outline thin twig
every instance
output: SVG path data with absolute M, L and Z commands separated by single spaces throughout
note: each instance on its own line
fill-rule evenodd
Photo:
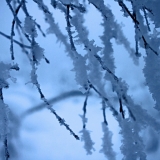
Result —
M 94 85 L 90 83 L 90 80 L 89 83 L 90 88 L 92 88 L 103 100 L 104 98 L 104 101 L 108 103 L 109 102 L 108 98 L 104 97 L 94 86 Z M 118 113 L 110 103 L 109 106 L 110 110 L 114 113 L 112 114 L 116 116 L 118 115 Z
M 11 59 L 14 60 L 14 55 L 13 42 L 13 36 L 15 35 L 14 30 L 15 23 L 16 21 L 15 17 L 17 17 L 19 11 L 24 1 L 25 0 L 21 0 L 20 4 L 19 5 L 15 11 L 13 9 L 14 13 L 14 17 L 12 22 L 11 31 L 11 35 L 10 33 L 11 37 L 11 40 L 10 38 L 11 42 L 10 48 L 11 54 Z
M 144 15 L 148 29 L 148 31 L 151 31 L 147 17 L 147 14 L 144 6 L 143 9 Z
M 52 106 L 45 97 L 40 87 L 40 85 L 38 81 L 36 72 L 37 68 L 36 69 L 37 61 L 35 57 L 33 49 L 32 51 L 32 55 L 31 68 L 32 66 L 31 75 L 31 83 L 33 83 L 36 87 L 40 95 L 41 100 L 45 103 L 47 108 L 51 111 L 51 114 L 52 112 L 58 121 L 59 121 L 60 125 L 63 125 L 69 132 L 70 130 L 71 135 L 73 135 L 78 141 L 79 139 L 78 135 L 76 135 L 65 121 L 64 119 L 60 117 L 52 107 Z M 34 36 L 32 36 L 31 47 L 33 48 L 36 42 L 35 41 Z
M 123 119 L 125 119 L 125 116 L 122 104 L 122 102 L 121 98 L 119 98 L 119 102 L 120 106 L 119 110 L 122 115 Z
M 149 45 L 149 44 L 146 40 L 144 36 L 141 32 L 141 29 L 139 27 L 139 21 L 137 21 L 136 15 L 135 11 L 132 15 L 131 13 L 128 9 L 126 5 L 124 4 L 122 0 L 120 0 L 118 1 L 119 5 L 123 8 L 122 9 L 126 11 L 133 21 L 137 27 L 137 28 L 141 34 L 141 37 L 144 43 L 144 45 L 145 49 L 149 48 L 151 51 L 157 55 L 159 54 Z
M 112 72 L 111 71 L 106 65 L 105 67 L 105 65 L 101 59 L 98 55 L 94 55 L 97 59 L 101 65 L 101 67 L 109 73 L 114 79 L 119 86 L 120 84 L 119 83 L 120 81 L 118 77 Z M 117 95 L 120 100 L 119 102 L 120 104 L 120 111 L 122 114 L 123 119 L 124 117 L 124 112 L 123 114 L 122 104 L 121 97 L 118 92 L 119 91 L 116 91 Z M 108 99 L 102 96 L 98 90 L 92 85 L 93 87 L 92 88 L 102 97 L 107 101 L 108 101 Z M 132 112 L 131 113 L 131 108 L 130 110 L 128 106 L 128 108 L 129 112 L 131 117 L 135 120 L 135 118 Z M 115 112 L 114 110 L 116 110 L 111 106 L 109 107 Z M 125 96 L 122 96 L 123 99 L 124 97 L 127 98 Z M 122 95 L 124 95 L 123 93 Z
M 80 91 L 74 90 L 72 91 L 66 92 L 59 95 L 48 100 L 48 101 L 50 104 L 54 104 L 58 102 L 66 99 L 67 98 L 73 97 L 76 96 L 84 96 Z M 46 108 L 46 104 L 44 103 L 42 103 L 34 107 L 32 107 L 24 112 L 21 116 L 23 118 L 24 118 L 29 115 L 41 110 L 45 108 Z
M 13 42 L 20 46 L 22 48 L 32 49 L 31 48 L 31 47 L 27 45 L 23 44 L 18 41 L 13 39 Z M 11 38 L 12 37 L 0 31 L 0 35 L 1 35 L 6 38 L 10 40 Z
M 90 88 L 89 88 L 86 94 L 86 96 L 83 107 L 83 118 L 82 116 L 83 122 L 83 129 L 87 128 L 86 127 L 86 120 L 85 122 L 86 118 L 86 114 L 87 110 L 86 108 L 87 106 L 87 102 L 89 94 Z
M 124 9 L 132 19 L 136 24 L 140 24 L 139 23 L 137 20 L 131 13 L 127 7 L 123 2 L 124 1 L 120 0 L 118 1 L 119 5 L 123 8 L 121 9 Z
M 4 146 L 5 158 L 5 160 L 8 160 L 10 156 L 8 148 L 8 132 L 7 134 L 8 127 L 7 129 L 8 125 L 8 119 L 6 111 L 6 107 L 7 107 L 4 103 L 2 88 L 0 88 L 0 100 L 2 101 L 3 105 L 0 106 L 1 107 L 3 107 L 2 110 L 3 111 L 5 112 L 0 114 L 4 115 L 2 117 L 4 118 L 4 122 L 2 130 L 4 130 L 4 136 L 3 134 L 4 138 L 3 142 Z
M 94 3 L 89 1 L 89 3 L 90 3 L 101 13 L 103 17 L 107 20 L 108 18 L 103 11 L 104 10 L 100 10 L 102 9 L 100 8 Z
M 108 125 L 108 123 L 106 119 L 106 112 L 105 114 L 106 106 L 105 101 L 106 100 L 102 99 L 102 108 L 104 121 L 104 124 Z
M 111 74 L 116 81 L 117 83 L 119 81 L 118 77 L 106 66 L 98 55 L 94 55 L 97 60 L 98 60 L 101 65 L 101 67 L 105 70 L 110 74 Z
M 67 5 L 67 9 L 66 18 L 67 26 L 67 30 L 70 42 L 71 48 L 73 51 L 76 51 L 76 48 L 74 44 L 72 36 L 71 28 L 70 19 L 69 21 L 70 15 L 69 16 L 70 10 L 70 5 Z

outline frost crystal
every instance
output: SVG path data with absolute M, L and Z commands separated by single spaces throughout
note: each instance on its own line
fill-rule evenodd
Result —
M 102 127 L 104 134 L 103 138 L 102 139 L 102 144 L 103 142 L 102 147 L 103 148 L 99 151 L 104 153 L 104 154 L 108 159 L 109 160 L 116 160 L 116 156 L 114 155 L 116 155 L 114 151 L 113 150 L 112 145 L 113 147 L 112 140 L 112 133 L 113 132 L 109 131 L 108 126 L 104 123 L 102 123 Z
M 9 86 L 8 85 L 7 79 L 12 77 L 10 75 L 9 73 L 9 69 L 11 68 L 11 65 L 9 64 L 5 64 L 2 62 L 0 62 L 0 88 L 4 88 Z
M 88 154 L 92 154 L 92 151 L 96 150 L 93 148 L 94 142 L 91 140 L 90 133 L 88 130 L 84 129 L 81 131 L 79 132 L 83 134 L 82 135 L 81 140 L 84 141 L 84 147 L 87 153 Z
M 25 18 L 24 28 L 26 32 L 27 33 L 32 37 L 37 37 L 37 32 L 35 26 L 35 22 L 32 18 L 32 17 L 29 16 Z
M 27 56 L 31 66 L 31 81 L 37 89 L 41 98 L 46 106 L 57 119 L 59 123 L 63 126 L 79 141 L 79 137 L 72 130 L 62 117 L 61 119 L 43 93 L 37 72 L 41 59 L 44 58 L 48 64 L 49 62 L 45 56 L 44 49 L 39 46 L 40 42 L 37 43 L 39 39 L 37 29 L 45 38 L 46 36 L 38 23 L 39 17 L 35 20 L 36 14 L 31 14 L 29 4 L 34 2 L 45 16 L 45 22 L 49 24 L 47 32 L 55 35 L 58 41 L 64 45 L 65 53 L 71 58 L 75 75 L 75 79 L 82 92 L 87 94 L 84 102 L 82 120 L 83 124 L 82 137 L 87 154 L 92 154 L 94 143 L 91 139 L 90 133 L 86 128 L 87 98 L 95 92 L 103 102 L 103 113 L 104 123 L 102 123 L 103 136 L 102 141 L 102 147 L 101 152 L 110 160 L 116 160 L 116 155 L 113 150 L 112 135 L 107 125 L 111 122 L 106 117 L 105 109 L 109 108 L 119 125 L 120 131 L 122 138 L 120 151 L 123 156 L 123 160 L 136 160 L 138 159 L 147 160 L 147 155 L 146 151 L 150 152 L 158 148 L 159 142 L 158 135 L 160 131 L 159 117 L 154 115 L 158 115 L 160 111 L 160 48 L 160 0 L 115 0 L 111 1 L 97 0 L 52 0 L 46 5 L 47 1 L 41 0 L 26 1 L 24 0 L 6 0 L 7 5 L 12 15 L 13 19 L 10 27 L 10 31 L 9 35 L 0 31 L 0 36 L 10 40 L 11 64 L 6 64 L 0 61 L 0 135 L 4 145 L 5 159 L 8 160 L 9 156 L 8 148 L 11 143 L 8 143 L 9 123 L 9 111 L 8 107 L 5 103 L 5 99 L 3 96 L 3 89 L 9 87 L 9 79 L 14 82 L 17 80 L 10 76 L 10 69 L 19 70 L 19 68 L 15 63 L 16 58 L 14 52 L 14 44 L 18 45 Z M 144 92 L 154 100 L 155 104 L 150 101 L 155 108 L 153 116 L 148 108 L 147 100 L 144 104 L 143 109 L 140 105 L 135 104 L 131 95 L 135 89 L 130 77 L 131 75 L 138 76 L 144 74 L 144 78 L 132 79 L 141 91 L 145 88 Z M 143 72 L 135 72 L 127 73 L 128 69 L 120 72 L 123 64 L 128 65 L 131 72 L 134 67 L 129 63 L 129 58 L 122 54 L 124 50 L 128 52 L 134 63 L 133 64 L 140 64 L 140 68 L 144 65 Z M 153 128 L 156 136 L 149 143 L 150 147 L 146 147 L 140 134 L 147 127 Z M 123 46 L 120 51 L 112 47 L 118 44 Z M 128 18 L 127 24 L 125 30 L 121 25 L 121 18 L 124 24 Z M 92 26 L 97 23 L 96 19 L 100 20 L 100 25 L 96 28 Z M 144 96 L 139 96 L 135 93 L 134 97 L 140 103 L 139 98 Z M 55 15 L 61 13 L 63 14 L 63 18 Z M 26 19 L 22 19 L 21 14 L 24 13 Z M 145 90 L 149 87 L 150 96 Z M 145 87 L 139 84 L 145 81 Z M 129 115 L 125 116 L 125 107 Z M 89 19 L 90 13 L 94 16 Z M 22 28 L 21 18 L 24 23 Z M 132 41 L 127 40 L 132 37 Z M 27 41 L 28 45 L 23 43 Z M 58 24 L 62 24 L 61 28 Z M 17 32 L 20 38 L 18 39 Z M 64 61 L 61 58 L 60 62 Z M 87 21 L 92 23 L 85 23 Z M 96 38 L 97 32 L 99 34 Z
M 33 46 L 33 47 L 32 51 L 34 56 L 36 60 L 36 61 L 40 61 L 43 57 L 43 55 L 44 49 L 40 47 L 36 42 Z

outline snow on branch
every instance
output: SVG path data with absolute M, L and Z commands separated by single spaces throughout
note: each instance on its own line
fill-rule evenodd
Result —
M 94 143 L 91 138 L 90 132 L 87 128 L 87 103 L 90 90 L 94 91 L 102 101 L 102 114 L 103 118 L 102 127 L 103 135 L 101 152 L 110 160 L 116 160 L 116 155 L 112 141 L 113 134 L 110 130 L 109 125 L 110 121 L 106 114 L 106 108 L 109 108 L 120 127 L 120 135 L 122 136 L 121 151 L 123 155 L 123 160 L 138 159 L 147 160 L 147 155 L 144 143 L 140 134 L 146 127 L 150 127 L 160 134 L 159 120 L 150 114 L 141 106 L 135 103 L 132 97 L 129 93 L 129 85 L 116 71 L 116 55 L 114 52 L 112 38 L 118 44 L 123 45 L 125 50 L 128 52 L 136 65 L 142 61 L 145 63 L 143 70 L 145 78 L 145 87 L 148 87 L 152 97 L 155 102 L 155 112 L 159 113 L 160 109 L 160 100 L 159 96 L 160 80 L 160 59 L 159 55 L 160 45 L 160 32 L 159 34 L 160 23 L 159 16 L 160 12 L 158 7 L 160 4 L 159 0 L 150 1 L 142 0 L 115 0 L 112 2 L 117 3 L 125 17 L 131 19 L 134 25 L 135 35 L 133 38 L 135 41 L 135 49 L 131 48 L 131 44 L 125 35 L 125 31 L 118 22 L 111 7 L 108 6 L 106 1 L 102 0 L 90 0 L 86 1 L 74 0 L 51 0 L 47 6 L 43 0 L 32 0 L 32 3 L 37 5 L 44 15 L 45 21 L 49 26 L 46 32 L 54 34 L 58 41 L 64 45 L 65 51 L 72 60 L 73 67 L 72 71 L 75 71 L 75 80 L 80 90 L 85 96 L 83 107 L 83 115 L 81 115 L 83 126 L 81 139 L 84 143 L 87 154 L 91 154 L 94 150 Z M 38 42 L 39 34 L 38 29 L 44 38 L 48 35 L 43 31 L 42 27 L 30 12 L 29 5 L 30 1 L 22 0 L 5 0 L 13 17 L 9 35 L 0 30 L 0 35 L 10 41 L 11 65 L 0 61 L 0 133 L 0 137 L 3 142 L 5 154 L 5 159 L 8 160 L 10 156 L 9 149 L 9 109 L 4 100 L 3 95 L 3 90 L 9 87 L 10 83 L 8 79 L 13 80 L 9 72 L 13 70 L 19 71 L 20 67 L 15 63 L 14 44 L 17 44 L 27 56 L 29 60 L 31 68 L 30 75 L 30 81 L 37 89 L 43 104 L 27 110 L 23 115 L 28 115 L 37 111 L 45 107 L 55 116 L 59 123 L 63 126 L 79 141 L 79 137 L 73 131 L 66 122 L 53 108 L 51 104 L 71 96 L 75 93 L 82 96 L 79 92 L 70 92 L 48 100 L 41 89 L 41 85 L 38 80 L 37 70 L 42 58 L 49 64 L 49 60 L 45 57 L 45 51 Z M 101 26 L 103 30 L 100 40 L 102 47 L 98 46 L 95 39 L 89 39 L 91 31 L 85 25 L 85 14 L 90 13 L 89 5 L 96 7 L 95 15 L 98 11 L 102 19 Z M 64 19 L 66 22 L 64 31 L 59 27 L 59 23 L 56 23 L 52 9 L 58 10 L 64 14 Z M 145 48 L 146 54 L 142 60 L 143 53 L 140 52 Z M 21 12 L 25 16 L 24 21 L 24 25 L 22 26 L 23 19 L 21 17 Z M 16 40 L 15 35 L 18 31 L 19 40 Z M 82 48 L 85 53 L 80 53 Z M 126 109 L 129 116 L 127 118 Z M 108 98 L 113 95 L 112 99 Z
M 3 89 L 8 88 L 9 88 L 9 86 L 8 79 L 13 77 L 10 76 L 10 70 L 13 69 L 17 71 L 18 69 L 19 71 L 19 68 L 17 64 L 13 65 L 9 64 L 6 64 L 2 62 L 0 62 L 0 138 L 3 142 L 5 155 L 4 153 L 4 155 L 6 160 L 8 160 L 10 156 L 8 144 L 8 139 L 10 130 L 9 125 L 10 127 L 9 123 L 10 113 L 9 107 L 4 103 L 3 90 Z
M 145 30 L 146 26 L 142 25 L 144 24 L 139 22 L 143 22 L 143 20 L 140 13 L 139 7 L 136 8 L 139 8 L 135 10 L 134 4 L 135 5 L 136 5 L 134 1 L 132 2 L 131 0 L 131 4 L 133 8 L 133 14 L 131 13 L 125 4 L 122 0 L 118 0 L 119 7 L 120 6 L 121 6 L 125 14 L 126 12 L 131 18 L 135 24 L 135 29 L 139 30 L 138 31 L 138 35 L 135 36 L 139 36 L 143 41 L 144 45 L 144 47 L 146 50 L 149 49 L 155 54 L 158 55 L 158 52 L 150 45 L 145 36 L 147 36 L 147 34 L 144 35 L 143 33 Z M 138 53 L 137 55 L 139 55 Z M 143 11 L 143 8 L 142 9 Z M 146 17 L 145 18 L 146 20 Z M 148 25 L 147 26 L 148 28 Z M 137 32 L 136 33 L 137 35 Z
M 105 9 L 106 9 L 104 5 L 104 1 L 102 0 L 97 1 L 93 0 L 88 0 L 90 4 L 91 3 L 99 12 L 100 10 L 100 12 L 106 20 L 108 19 L 108 15 L 106 15 L 106 13 Z
M 31 82 L 36 86 L 41 98 L 46 105 L 47 107 L 51 112 L 52 113 L 53 113 L 59 122 L 61 126 L 62 125 L 65 126 L 68 131 L 70 131 L 71 135 L 73 135 L 78 141 L 79 139 L 78 135 L 75 134 L 69 126 L 70 125 L 66 124 L 64 119 L 60 117 L 52 107 L 52 106 L 45 97 L 43 93 L 42 92 L 41 87 L 40 89 L 40 84 L 38 83 L 36 71 L 37 69 L 35 65 L 36 65 L 36 56 L 34 56 L 34 51 L 33 54 L 33 62 L 31 62 L 32 69 L 31 74 Z
M 79 132 L 83 134 L 82 135 L 81 140 L 84 141 L 84 147 L 88 155 L 92 154 L 92 151 L 95 151 L 94 146 L 93 148 L 94 143 L 91 139 L 90 135 L 90 131 L 89 131 L 84 128 L 83 127 L 82 131 Z
M 8 141 L 9 125 L 9 111 L 8 106 L 4 103 L 3 99 L 3 95 L 2 88 L 0 88 L 0 114 L 1 112 L 0 121 L 0 138 L 3 142 L 5 154 L 5 159 L 8 160 L 10 156 L 8 145 Z
M 108 98 L 103 96 L 94 86 L 92 86 L 94 85 L 89 82 L 90 89 L 91 87 L 102 99 L 103 101 L 104 99 L 104 103 L 105 101 L 108 105 L 110 109 L 113 113 L 114 116 L 117 116 L 118 114 L 118 112 L 116 110 L 109 101 L 109 99 Z
M 122 123 L 119 123 L 121 127 L 120 135 L 121 133 L 123 138 L 122 143 L 121 148 L 120 148 L 124 156 L 123 158 L 124 160 L 133 159 L 140 159 L 147 160 L 146 157 L 144 145 L 142 139 L 139 135 L 140 129 L 140 125 L 135 123 L 135 122 L 130 121 L 129 119 L 125 119 Z
M 108 160 L 116 160 L 116 154 L 113 149 L 112 146 L 113 146 L 112 141 L 112 135 L 113 135 L 111 131 L 109 131 L 109 129 L 107 125 L 106 125 L 104 121 L 102 124 L 103 135 L 102 142 L 102 149 L 99 151 L 101 152 L 105 155 Z
M 52 106 L 45 97 L 44 94 L 43 94 L 37 79 L 36 69 L 35 65 L 35 61 L 33 61 L 32 65 L 31 78 L 31 82 L 36 86 L 41 98 L 46 105 L 47 107 L 51 112 L 52 113 L 53 113 L 59 122 L 61 126 L 62 125 L 65 126 L 68 131 L 70 131 L 71 135 L 73 135 L 78 141 L 79 139 L 78 135 L 75 134 L 69 126 L 70 125 L 66 124 L 65 120 L 59 116 L 56 112 L 52 107 Z
M 20 20 L 19 20 L 17 15 L 19 11 L 22 6 L 23 2 L 23 0 L 21 1 L 19 5 L 16 9 L 14 12 L 14 10 L 10 3 L 8 3 L 10 2 L 6 0 L 6 1 L 9 6 L 9 7 L 13 14 L 14 18 L 12 22 L 11 31 L 10 37 L 12 38 L 10 38 L 11 42 L 10 48 L 11 54 L 11 59 L 14 60 L 14 56 L 13 43 L 13 36 L 15 36 L 14 30 L 15 22 L 17 23 L 17 26 L 20 26 L 21 23 Z

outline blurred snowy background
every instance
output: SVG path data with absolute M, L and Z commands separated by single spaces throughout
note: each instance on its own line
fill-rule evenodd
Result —
M 91 155 L 86 155 L 86 151 L 83 147 L 83 142 L 75 140 L 65 128 L 59 124 L 55 117 L 45 108 L 31 114 L 24 115 L 25 111 L 42 103 L 39 94 L 37 90 L 30 81 L 30 73 L 31 67 L 27 58 L 19 47 L 14 43 L 15 60 L 14 62 L 18 64 L 20 68 L 19 72 L 11 71 L 12 77 L 16 78 L 16 82 L 9 81 L 10 85 L 8 89 L 4 90 L 4 101 L 9 107 L 13 114 L 16 125 L 11 126 L 10 133 L 15 134 L 12 139 L 11 160 L 54 160 L 52 159 L 61 160 L 67 159 L 72 160 L 106 160 L 105 156 L 99 152 L 101 148 L 102 141 L 101 139 L 103 135 L 102 131 L 101 122 L 103 121 L 101 101 L 96 94 L 92 93 L 88 100 L 87 111 L 87 119 L 88 117 L 87 129 L 91 131 L 91 137 L 94 143 L 95 152 Z M 38 79 L 42 90 L 47 99 L 51 99 L 67 92 L 79 89 L 74 79 L 75 76 L 73 70 L 72 62 L 65 52 L 64 50 L 64 46 L 58 42 L 53 34 L 49 34 L 44 38 L 39 32 L 37 41 L 41 47 L 45 49 L 44 53 L 51 63 L 46 65 L 45 61 L 41 61 L 37 71 L 38 75 Z M 150 113 L 154 113 L 153 106 L 154 103 L 148 91 L 144 84 L 144 78 L 142 72 L 143 64 L 143 56 L 140 60 L 140 66 L 135 66 L 123 46 L 118 46 L 113 39 L 114 52 L 116 67 L 116 75 L 117 75 L 127 81 L 130 87 L 129 92 L 135 101 L 137 103 L 150 109 Z M 75 133 L 81 137 L 82 121 L 79 115 L 83 114 L 82 109 L 85 97 L 81 95 L 71 96 L 65 99 L 63 99 L 53 104 L 53 107 L 59 115 L 65 119 Z M 90 4 L 89 11 L 85 14 L 86 22 L 86 26 L 90 32 L 89 39 L 94 40 L 96 44 L 103 47 L 103 46 L 99 37 L 103 32 L 101 25 L 102 21 L 99 12 Z M 113 10 L 118 22 L 122 24 L 124 30 L 127 34 L 127 38 L 131 43 L 131 45 L 134 49 L 134 40 L 133 23 L 128 19 L 123 17 L 119 7 L 115 2 L 107 2 Z M 0 10 L 0 31 L 6 34 L 10 34 L 13 17 L 5 1 L 1 1 Z M 114 148 L 116 152 L 118 160 L 122 158 L 120 151 L 120 144 L 121 138 L 119 134 L 119 129 L 117 123 L 108 110 L 107 113 L 107 120 L 110 122 L 109 127 L 113 133 L 113 140 Z M 40 24 L 43 31 L 45 32 L 48 26 L 45 22 L 43 13 L 38 8 L 36 4 L 32 1 L 28 1 L 27 6 L 30 13 L 36 21 L 36 22 Z M 12 63 L 10 60 L 10 41 L 7 39 L 0 35 L 0 60 L 8 63 Z M 65 17 L 60 11 L 50 8 L 63 33 L 67 35 L 65 27 L 66 27 Z M 150 152 L 148 159 L 154 155 L 156 160 L 156 156 L 160 152 L 157 150 L 154 152 Z M 24 16 L 20 10 L 19 15 L 21 21 L 24 22 Z M 18 40 L 17 32 L 14 38 Z M 45 1 L 46 5 L 50 3 L 49 1 Z M 83 54 L 83 46 L 80 48 Z M 156 145 L 156 141 L 155 143 L 151 145 Z M 112 98 L 112 95 L 108 95 Z

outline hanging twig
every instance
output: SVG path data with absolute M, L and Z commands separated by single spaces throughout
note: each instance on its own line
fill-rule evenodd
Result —
M 86 110 L 87 104 L 87 102 L 89 94 L 90 88 L 88 88 L 88 90 L 86 94 L 86 96 L 83 107 L 83 114 L 82 118 L 83 122 L 83 129 L 87 128 L 86 127 L 86 123 L 87 121 L 86 116 L 87 108 Z
M 12 22 L 11 31 L 10 38 L 11 36 L 11 43 L 10 47 L 11 55 L 11 59 L 14 60 L 14 55 L 13 42 L 13 36 L 15 36 L 14 30 L 15 22 L 19 22 L 16 20 L 18 20 L 17 15 L 23 3 L 23 0 L 22 0 L 16 10 L 14 11 L 11 5 L 9 4 L 11 11 L 12 9 L 14 13 L 12 14 L 14 14 L 14 18 Z
M 103 96 L 93 85 L 93 84 L 90 83 L 90 81 L 88 81 L 89 83 L 90 88 L 91 88 L 103 99 L 104 99 L 105 102 L 109 103 L 109 99 Z M 114 116 L 117 116 L 118 114 L 118 113 L 110 103 L 109 105 L 108 105 L 111 111 L 112 111 Z
M 157 55 L 160 55 L 157 53 L 158 52 L 154 50 L 149 44 L 146 40 L 144 36 L 141 31 L 140 27 L 139 26 L 139 22 L 136 17 L 135 15 L 137 13 L 133 12 L 134 14 L 131 14 L 131 13 L 128 9 L 126 5 L 124 4 L 122 0 L 119 0 L 118 2 L 120 6 L 121 6 L 124 11 L 126 11 L 133 21 L 137 27 L 137 28 L 139 31 L 141 35 L 142 41 L 143 39 L 145 49 L 149 49 L 148 48 L 154 53 Z
M 67 30 L 70 42 L 71 48 L 73 51 L 76 51 L 76 48 L 74 44 L 72 36 L 71 28 L 70 19 L 69 21 L 70 15 L 69 16 L 70 10 L 70 5 L 66 5 L 67 9 L 66 18 L 67 26 Z
M 120 107 L 119 110 L 122 115 L 123 119 L 125 119 L 125 116 L 122 104 L 122 101 L 120 97 L 119 99 L 119 103 Z
M 3 105 L 0 106 L 1 108 L 2 106 L 2 109 L 3 113 L 0 113 L 1 114 L 2 114 L 3 119 L 4 117 L 4 122 L 2 130 L 4 130 L 4 135 L 0 135 L 1 136 L 5 139 L 3 139 L 4 148 L 5 156 L 5 160 L 8 160 L 10 156 L 8 148 L 8 132 L 7 134 L 8 126 L 8 120 L 6 108 L 7 107 L 5 103 L 4 105 L 3 96 L 2 88 L 0 88 L 0 101 L 1 101 Z
M 36 68 L 37 60 L 35 58 L 33 50 L 32 52 L 32 58 L 31 67 L 32 65 L 31 77 L 32 81 L 31 82 L 36 86 L 41 98 L 46 105 L 47 107 L 51 112 L 52 113 L 53 113 L 59 122 L 61 126 L 62 125 L 65 126 L 67 130 L 69 130 L 72 136 L 73 135 L 78 141 L 79 139 L 78 135 L 76 135 L 71 129 L 68 124 L 66 124 L 64 119 L 60 117 L 52 107 L 52 106 L 45 97 L 44 94 L 43 94 L 37 79 Z M 32 41 L 31 45 L 33 49 L 35 42 L 33 35 L 32 37 Z
M 94 55 L 97 59 L 101 65 L 101 67 L 109 73 L 114 79 L 119 86 L 120 86 L 120 81 L 118 77 L 112 72 L 110 70 L 103 62 L 99 56 L 98 55 Z M 122 101 L 121 100 L 119 101 L 120 105 L 120 112 L 122 113 L 122 117 L 124 117 L 122 106 Z M 120 99 L 121 95 L 118 94 L 122 94 L 123 96 L 121 97 L 124 98 L 125 97 L 126 99 L 126 96 L 124 96 L 124 93 L 120 93 L 118 92 L 120 91 L 116 90 L 117 95 L 120 100 L 121 98 Z M 135 120 L 135 116 L 133 114 L 130 108 L 127 106 L 131 117 Z M 94 86 L 93 89 L 101 96 L 102 98 L 102 96 Z M 104 98 L 107 102 L 109 100 L 104 97 Z M 112 110 L 112 107 L 111 108 Z
M 145 8 L 146 7 L 141 8 L 143 9 L 144 15 L 146 22 L 147 28 L 148 26 L 148 31 L 151 31 L 148 20 L 147 15 Z
M 101 13 L 103 17 L 107 20 L 108 18 L 100 7 L 95 4 L 95 3 L 89 1 L 91 0 L 88 0 L 89 2 L 90 3 Z M 101 0 L 101 2 L 102 2 L 102 1 Z
M 105 101 L 106 100 L 102 99 L 102 108 L 104 121 L 104 124 L 108 125 L 108 123 L 106 119 L 106 112 L 105 114 L 106 106 Z

